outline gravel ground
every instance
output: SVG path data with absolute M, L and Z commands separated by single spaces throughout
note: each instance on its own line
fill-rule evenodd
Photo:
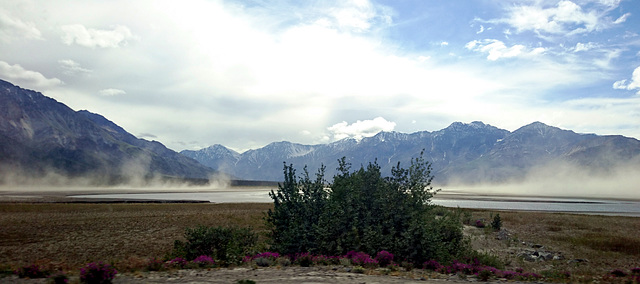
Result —
M 258 284 L 267 283 L 291 284 L 296 283 L 378 283 L 383 284 L 406 283 L 466 283 L 478 281 L 474 278 L 462 279 L 455 275 L 450 276 L 433 274 L 429 275 L 420 269 L 413 272 L 403 272 L 401 276 L 387 275 L 371 275 L 348 272 L 346 267 L 293 267 L 281 268 L 261 268 L 255 269 L 243 267 L 226 269 L 194 270 L 179 270 L 159 272 L 140 272 L 133 274 L 120 274 L 113 280 L 113 284 L 124 283 L 236 283 L 240 280 L 251 280 Z M 0 279 L 0 283 L 47 283 L 46 279 L 20 279 L 15 276 Z M 71 278 L 70 283 L 78 283 L 77 276 Z

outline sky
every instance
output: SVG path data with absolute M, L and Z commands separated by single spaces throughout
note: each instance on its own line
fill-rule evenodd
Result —
M 581 133 L 616 134 L 640 138 L 640 6 L 636 0 L 513 1 L 503 0 L 353 0 L 320 1 L 270 0 L 208 1 L 138 0 L 93 1 L 0 0 L 0 78 L 24 88 L 39 91 L 77 110 L 87 110 L 104 116 L 140 138 L 159 141 L 175 151 L 200 149 L 218 143 L 240 152 L 278 141 L 313 144 L 370 136 L 380 131 L 414 132 L 439 130 L 455 122 L 479 121 L 511 131 L 536 121 Z

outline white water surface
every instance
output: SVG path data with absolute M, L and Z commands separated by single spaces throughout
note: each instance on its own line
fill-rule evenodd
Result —
M 449 192 L 445 194 L 437 194 L 432 200 L 433 204 L 456 208 L 456 207 L 478 209 L 535 211 L 556 212 L 563 212 L 583 214 L 626 216 L 633 216 L 640 217 L 640 201 L 630 200 L 574 198 L 520 196 L 500 195 L 478 195 L 455 192 Z M 269 189 L 254 189 L 256 190 L 197 192 L 163 192 L 141 193 L 95 194 L 69 195 L 68 197 L 81 199 L 100 200 L 150 200 L 173 201 L 208 201 L 214 203 L 244 203 L 248 202 L 263 203 L 271 203 L 272 199 L 268 195 Z

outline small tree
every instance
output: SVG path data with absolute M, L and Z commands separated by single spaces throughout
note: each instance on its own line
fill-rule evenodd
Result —
M 497 231 L 501 230 L 502 222 L 499 214 L 496 214 L 493 219 L 492 224 L 491 222 L 491 227 L 496 231 Z

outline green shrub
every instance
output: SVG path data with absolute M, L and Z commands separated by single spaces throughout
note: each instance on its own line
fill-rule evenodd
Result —
M 192 260 L 200 256 L 211 256 L 222 265 L 236 264 L 241 262 L 244 256 L 252 253 L 258 237 L 248 228 L 220 227 L 213 227 L 199 226 L 195 228 L 186 228 L 185 233 L 186 243 L 177 239 L 174 243 L 174 249 L 172 253 L 172 257 L 183 257 L 188 260 Z
M 496 214 L 493 219 L 492 224 L 491 222 L 491 227 L 496 231 L 500 231 L 502 226 L 502 222 L 499 214 Z
M 391 177 L 383 177 L 379 166 L 375 162 L 352 172 L 345 158 L 339 160 L 338 172 L 330 185 L 324 181 L 324 167 L 320 168 L 314 180 L 310 178 L 306 166 L 302 177 L 296 177 L 293 165 L 284 165 L 284 183 L 280 184 L 277 191 L 271 191 L 270 196 L 274 201 L 274 208 L 268 212 L 266 220 L 271 230 L 272 240 L 272 249 L 283 254 L 293 254 L 303 252 L 328 255 L 343 255 L 349 251 L 360 251 L 373 256 L 380 251 L 385 250 L 399 258 L 418 263 L 433 259 L 447 262 L 468 252 L 468 244 L 464 241 L 460 214 L 431 204 L 430 199 L 437 191 L 430 186 L 432 180 L 430 164 L 421 157 L 411 160 L 411 166 L 407 169 L 401 168 L 399 164 L 391 169 Z

